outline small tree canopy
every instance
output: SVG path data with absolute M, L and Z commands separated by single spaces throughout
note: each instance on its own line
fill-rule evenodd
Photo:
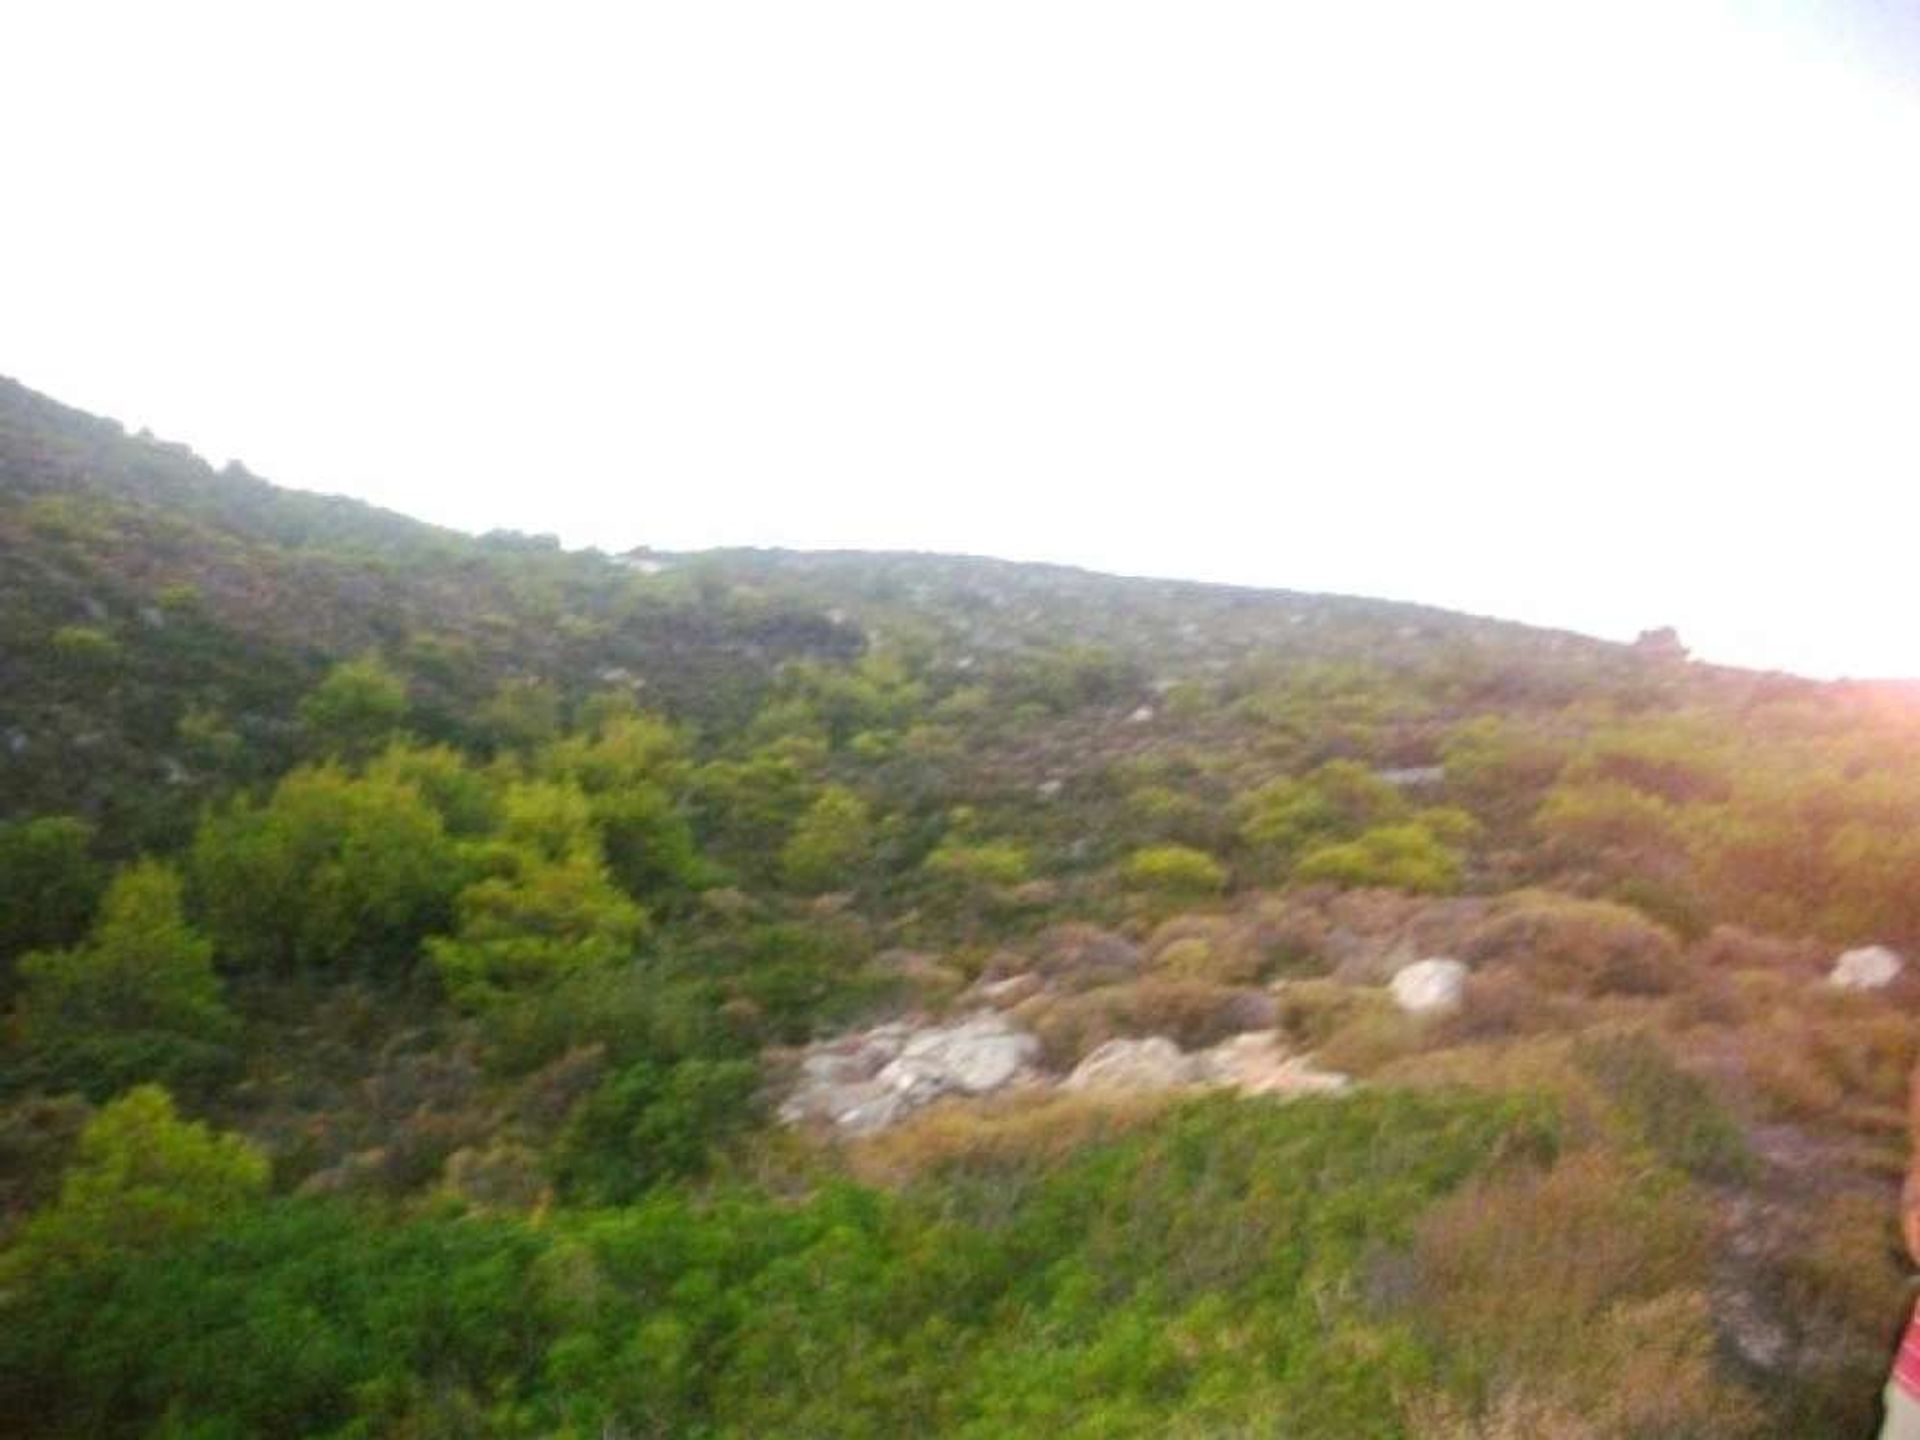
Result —
M 405 682 L 375 656 L 339 663 L 301 703 L 299 716 L 320 753 L 360 759 L 375 752 L 401 728 L 410 709 Z
M 73 950 L 35 953 L 22 960 L 20 970 L 26 984 L 19 1004 L 22 1029 L 30 1043 L 42 1044 L 92 1032 L 158 1030 L 205 1037 L 222 1035 L 232 1026 L 212 963 L 212 946 L 186 924 L 181 905 L 181 882 L 171 866 L 145 859 L 121 872 L 107 891 L 98 920 L 86 942 Z
M 803 816 L 781 851 L 781 870 L 786 883 L 801 891 L 814 892 L 845 886 L 853 870 L 868 853 L 874 841 L 869 807 L 857 794 L 843 786 L 828 785 Z
M 0 1267 L 0 1279 L 65 1266 L 85 1266 L 125 1254 L 147 1251 L 205 1232 L 233 1219 L 266 1192 L 269 1175 L 268 1159 L 242 1137 L 179 1118 L 169 1092 L 157 1085 L 142 1085 L 107 1105 L 84 1128 L 57 1201 L 34 1217 Z

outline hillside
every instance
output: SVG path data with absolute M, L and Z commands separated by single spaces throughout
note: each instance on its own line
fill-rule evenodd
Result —
M 1910 688 L 1821 684 L 1426 607 L 934 555 L 566 552 L 531 536 L 462 537 L 349 501 L 286 491 L 0 382 L 0 1417 L 25 1436 L 1128 1436 L 1483 1437 L 1865 1436 L 1905 1302 L 1896 1205 L 1920 1012 L 1920 846 L 1920 714 Z
M 414 728 L 465 744 L 485 740 L 484 702 L 512 683 L 547 683 L 565 703 L 626 673 L 646 680 L 652 700 L 693 721 L 751 713 L 773 667 L 786 658 L 856 654 L 859 637 L 809 611 L 710 603 L 636 580 L 602 556 L 562 553 L 550 539 L 505 534 L 473 539 L 349 500 L 279 489 L 233 466 L 217 472 L 187 450 L 74 411 L 0 378 L 0 764 L 0 815 L 80 808 L 136 835 L 167 838 L 224 784 L 270 775 L 297 756 L 295 705 L 333 663 L 371 653 L 387 654 L 412 684 Z

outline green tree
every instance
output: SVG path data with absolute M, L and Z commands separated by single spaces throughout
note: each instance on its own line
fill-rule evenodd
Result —
M 501 842 L 540 860 L 553 861 L 576 855 L 601 856 L 601 844 L 586 795 L 573 783 L 534 781 L 510 785 L 503 797 L 498 835 Z
M 386 773 L 355 778 L 333 764 L 295 770 L 282 780 L 265 805 L 239 800 L 203 820 L 193 845 L 192 882 L 219 954 L 235 964 L 283 968 L 360 966 L 377 970 L 410 964 L 424 935 L 446 927 L 465 869 L 438 813 L 413 785 Z
M 717 852 L 730 866 L 752 874 L 764 873 L 816 792 L 813 777 L 826 758 L 821 742 L 795 734 L 752 750 L 743 757 L 712 760 L 693 769 L 688 778 L 695 831 L 704 845 Z
M 170 1094 L 158 1085 L 142 1085 L 105 1106 L 82 1130 L 75 1159 L 65 1176 L 58 1199 L 28 1222 L 17 1244 L 0 1263 L 0 1278 L 31 1276 L 52 1268 L 89 1266 L 120 1256 L 158 1248 L 230 1223 L 265 1194 L 270 1168 L 266 1157 L 242 1137 L 214 1131 L 205 1124 L 180 1119 Z
M 675 797 L 687 774 L 682 736 L 663 720 L 636 712 L 610 713 L 593 736 L 572 736 L 547 748 L 537 759 L 540 773 L 575 784 L 584 792 L 612 875 L 627 893 L 639 900 L 696 889 L 707 883 L 709 867 L 700 854 L 690 821 Z
M 46 816 L 23 822 L 0 823 L 0 962 L 27 951 L 70 945 L 82 935 L 99 899 L 106 879 L 102 866 L 92 857 L 93 828 L 80 820 L 65 816 Z
M 781 850 L 781 870 L 787 884 L 806 893 L 845 887 L 857 865 L 869 854 L 874 839 L 870 810 L 862 798 L 844 786 L 828 785 L 808 809 Z
M 405 682 L 375 655 L 337 664 L 300 704 L 300 718 L 319 753 L 360 759 L 372 754 L 396 734 L 404 723 L 410 706 Z
M 508 748 L 532 748 L 552 741 L 560 732 L 560 696 L 552 685 L 540 680 L 516 679 L 501 684 L 483 708 L 481 718 L 484 728 L 498 746 Z
M 460 752 L 447 745 L 423 746 L 403 740 L 392 742 L 366 769 L 367 778 L 413 788 L 439 815 L 448 835 L 470 838 L 489 833 L 499 821 L 499 785 L 492 776 L 470 763 Z
M 72 950 L 32 953 L 20 963 L 24 985 L 17 1012 L 23 1039 L 64 1073 L 76 1072 L 86 1089 L 115 1088 L 133 1079 L 160 1077 L 176 1081 L 196 1066 L 222 1058 L 203 1049 L 229 1038 L 234 1027 L 212 965 L 212 946 L 188 926 L 182 912 L 180 879 L 169 866 L 148 859 L 120 872 L 106 894 L 100 916 L 86 942 Z
M 486 1008 L 513 991 L 542 987 L 629 959 L 649 927 L 649 915 L 613 885 L 584 794 L 571 785 L 531 782 L 512 787 L 504 798 L 501 838 L 486 850 L 483 862 L 491 872 L 459 893 L 455 933 L 428 941 L 428 952 L 445 988 L 458 1004 L 470 1009 Z

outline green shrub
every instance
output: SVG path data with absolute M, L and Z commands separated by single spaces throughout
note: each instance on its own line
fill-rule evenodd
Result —
M 121 642 L 103 629 L 82 625 L 66 625 L 54 630 L 49 642 L 54 659 L 60 670 L 71 675 L 84 676 L 104 673 L 114 668 L 123 656 L 124 648 Z
M 264 1194 L 270 1168 L 265 1157 L 239 1136 L 217 1133 L 202 1124 L 180 1120 L 166 1090 L 148 1084 L 131 1090 L 99 1111 L 83 1129 L 57 1199 L 28 1222 L 17 1243 L 0 1262 L 0 1280 L 38 1276 L 49 1269 L 102 1267 L 217 1228 L 230 1222 Z
M 1030 858 L 1025 848 L 1011 841 L 989 841 L 967 842 L 948 839 L 930 852 L 923 863 L 928 874 L 944 881 L 965 887 L 995 886 L 1008 887 L 1020 884 L 1030 876 Z
M 452 900 L 464 877 L 464 866 L 438 814 L 409 783 L 386 777 L 354 778 L 335 766 L 297 769 L 281 781 L 265 805 L 241 799 L 205 817 L 194 840 L 191 869 L 193 888 L 220 957 L 238 966 L 289 969 L 308 967 L 390 970 L 411 966 L 422 937 L 449 924 Z
M 1424 893 L 1447 893 L 1457 888 L 1461 877 L 1461 860 L 1458 853 L 1443 843 L 1422 823 L 1376 827 L 1351 841 L 1308 850 L 1291 873 L 1296 882 L 1326 882 L 1348 887 L 1384 887 Z
M 47 816 L 25 821 L 0 823 L 0 961 L 7 961 L 26 951 L 62 947 L 80 939 L 107 880 L 104 868 L 93 858 L 94 828 L 79 819 L 65 816 Z
M 316 753 L 361 759 L 375 752 L 402 727 L 410 707 L 405 682 L 374 655 L 338 664 L 301 703 L 299 713 Z
M 1398 789 L 1377 777 L 1368 767 L 1350 760 L 1331 761 L 1301 778 L 1284 778 L 1267 783 L 1250 793 L 1240 804 L 1241 838 L 1253 850 L 1284 864 L 1313 844 L 1350 838 L 1371 827 L 1399 819 L 1406 811 L 1406 800 Z
M 1578 1041 L 1573 1052 L 1576 1063 L 1622 1112 L 1641 1140 L 1666 1162 L 1701 1179 L 1731 1182 L 1750 1177 L 1756 1165 L 1743 1131 L 1714 1098 L 1702 1080 L 1679 1069 L 1658 1042 L 1643 1034 L 1599 1035 Z
M 176 1087 L 196 1081 L 195 1069 L 218 1069 L 230 1058 L 224 1047 L 237 1031 L 212 965 L 212 947 L 187 926 L 181 909 L 181 883 L 170 867 L 146 860 L 120 872 L 108 890 L 88 941 L 70 951 L 30 953 L 19 965 L 24 983 L 17 1010 L 20 1030 L 47 1081 L 70 1083 L 98 1099 L 139 1080 L 158 1079 Z
M 788 886 L 810 893 L 849 887 L 857 870 L 869 857 L 874 837 L 870 812 L 865 802 L 856 794 L 840 785 L 828 785 L 802 816 L 780 853 L 781 872 Z
M 575 1109 L 555 1148 L 552 1173 L 565 1196 L 593 1204 L 625 1204 L 654 1185 L 670 1179 L 699 1175 L 709 1168 L 718 1150 L 757 1119 L 754 1098 L 759 1082 L 759 1067 L 750 1060 L 687 1060 L 670 1066 L 641 1060 L 612 1075 Z
M 1130 888 L 1171 897 L 1198 897 L 1216 894 L 1226 889 L 1228 877 L 1224 865 L 1203 851 L 1180 845 L 1153 846 L 1134 852 L 1121 866 L 1121 878 Z

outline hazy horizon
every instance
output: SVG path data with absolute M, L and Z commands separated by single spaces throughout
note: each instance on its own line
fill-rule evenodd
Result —
M 1 368 L 36 390 L 298 488 L 343 493 L 458 529 L 556 532 L 569 546 L 919 550 L 1067 564 L 1113 573 L 1391 598 L 1619 639 L 1672 624 L 1703 659 L 1825 676 L 1920 676 L 1905 574 L 1920 505 L 1919 326 L 1920 19 L 1874 0 L 1639 0 L 1606 9 L 1487 0 L 1439 12 L 1409 3 L 1338 13 L 989 4 L 946 15 L 872 5 L 506 12 L 345 5 L 296 22 L 237 6 L 27 5 L 18 20 L 25 65 L 0 108 L 22 146 L 15 188 L 34 208 L 0 239 Z

